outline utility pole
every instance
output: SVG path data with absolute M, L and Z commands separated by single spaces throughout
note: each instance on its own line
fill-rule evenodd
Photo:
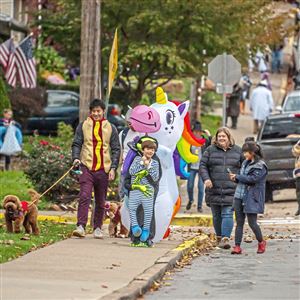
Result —
M 199 121 L 200 119 L 201 100 L 201 84 L 199 79 L 196 79 L 195 84 L 195 103 L 193 113 L 193 121 Z
M 97 98 L 102 99 L 101 78 L 101 46 L 100 42 L 101 32 L 100 28 L 101 10 L 101 0 L 82 0 L 81 15 L 81 49 L 80 72 L 80 111 L 79 118 L 81 122 L 86 118 L 89 113 L 89 104 L 92 99 Z

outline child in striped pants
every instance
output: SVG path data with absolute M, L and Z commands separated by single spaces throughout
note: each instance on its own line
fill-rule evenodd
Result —
M 128 202 L 130 217 L 131 231 L 134 236 L 139 238 L 141 242 L 145 242 L 149 239 L 151 221 L 154 213 L 154 185 L 159 181 L 159 162 L 153 159 L 152 159 L 157 147 L 155 143 L 150 140 L 145 140 L 141 146 L 143 156 L 136 155 L 129 169 L 129 173 L 131 177 L 131 188 L 129 194 L 129 204 Z M 144 221 L 143 228 L 140 227 L 137 220 L 137 209 L 139 205 L 143 205 L 144 215 Z

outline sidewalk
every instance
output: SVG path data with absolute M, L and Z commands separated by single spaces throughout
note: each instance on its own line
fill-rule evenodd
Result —
M 125 299 L 134 299 L 139 295 L 140 291 L 150 287 L 154 281 L 159 279 L 166 271 L 175 265 L 178 260 L 196 245 L 205 244 L 208 240 L 207 235 L 199 235 L 196 230 L 187 229 L 183 232 L 175 230 L 172 240 L 162 242 L 151 248 L 138 248 L 130 247 L 128 239 L 115 239 L 106 237 L 102 240 L 96 240 L 90 234 L 84 239 L 71 238 L 31 253 L 10 262 L 1 265 L 1 299 L 9 300 L 18 299 L 26 300 L 43 299 L 52 300 L 75 299 L 100 299 L 106 295 L 105 299 L 118 299 L 122 297 L 129 297 Z M 189 238 L 194 239 L 182 243 Z

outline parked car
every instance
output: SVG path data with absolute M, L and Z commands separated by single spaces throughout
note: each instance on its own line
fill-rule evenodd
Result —
M 286 113 L 291 112 L 289 113 L 296 112 L 300 112 L 300 90 L 295 90 L 291 92 L 284 98 L 284 99 L 281 106 L 277 106 L 276 109 L 278 111 L 282 113 Z
M 57 123 L 62 122 L 71 125 L 75 130 L 77 126 L 79 121 L 79 94 L 75 92 L 64 90 L 46 90 L 46 106 L 43 113 L 39 115 L 35 115 L 29 118 L 28 118 L 26 126 L 24 129 L 24 134 L 30 134 L 37 130 L 41 134 L 47 135 L 50 134 L 56 134 L 57 130 Z M 108 104 L 107 119 L 113 124 L 114 124 L 119 132 L 126 126 L 126 122 L 121 116 L 121 112 L 120 107 L 116 104 Z
M 258 144 L 261 146 L 262 152 L 269 169 L 267 178 L 266 189 L 266 201 L 273 201 L 272 191 L 287 188 L 295 188 L 295 182 L 293 175 L 294 163 L 295 159 L 292 154 L 292 147 L 300 139 L 300 113 L 290 114 L 285 113 L 285 114 L 270 115 L 263 124 L 258 134 L 257 139 Z

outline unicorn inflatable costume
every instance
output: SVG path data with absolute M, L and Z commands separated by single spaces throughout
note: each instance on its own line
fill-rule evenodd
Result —
M 148 134 L 158 141 L 159 148 L 158 146 L 157 154 L 161 162 L 162 170 L 162 177 L 159 184 L 159 189 L 156 201 L 155 208 L 156 232 L 153 242 L 158 242 L 163 238 L 170 224 L 173 213 L 174 206 L 179 196 L 173 157 L 173 153 L 176 148 L 177 143 L 181 138 L 184 127 L 184 118 L 188 111 L 189 105 L 189 101 L 183 102 L 179 106 L 167 100 L 167 98 L 162 88 L 158 88 L 156 91 L 156 103 L 152 104 L 150 107 L 155 109 L 159 114 L 160 118 L 161 126 L 159 131 Z

